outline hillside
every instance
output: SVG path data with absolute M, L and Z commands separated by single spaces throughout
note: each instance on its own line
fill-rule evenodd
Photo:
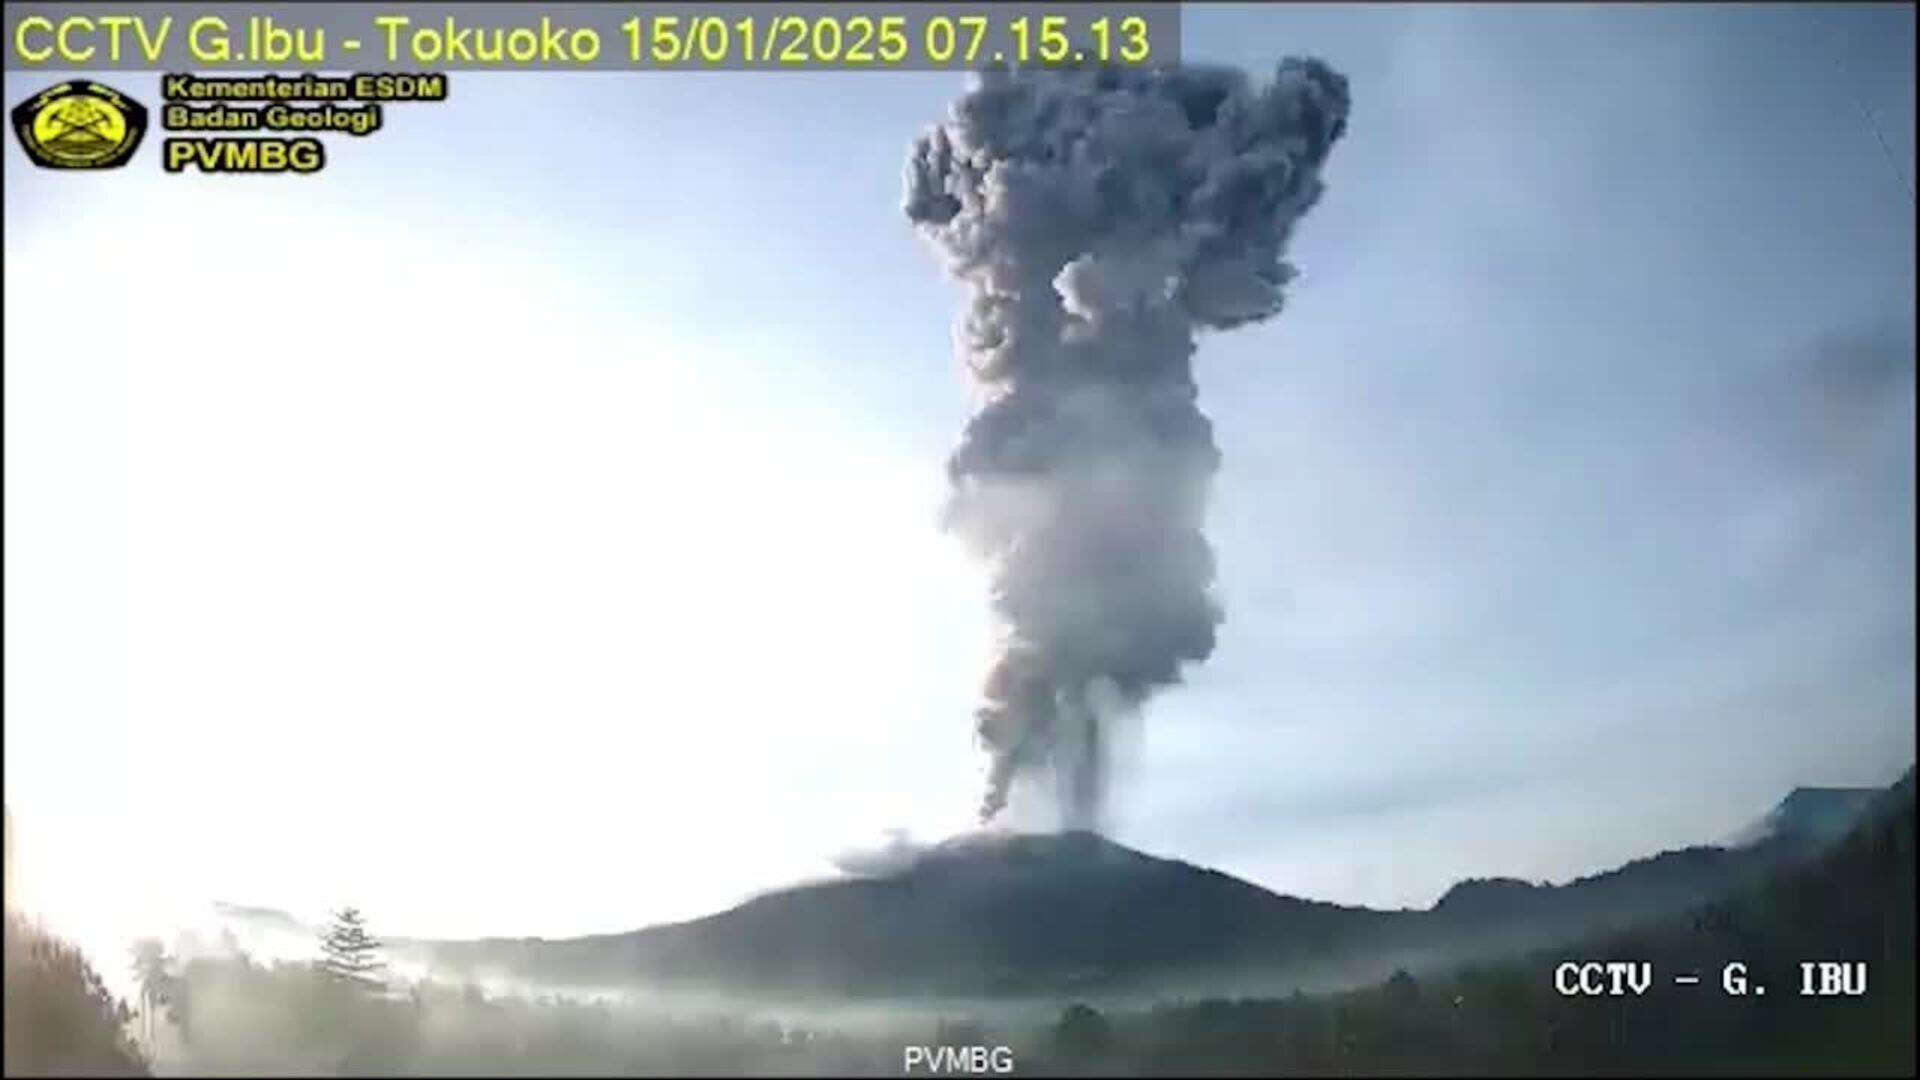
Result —
M 1774 835 L 1742 848 L 1697 847 L 1668 852 L 1555 887 L 1502 879 L 1462 882 L 1428 911 L 1379 911 L 1284 896 L 1214 870 L 1147 855 L 1086 832 L 1058 835 L 976 835 L 948 841 L 889 873 L 773 891 L 713 916 L 626 933 L 570 939 L 491 939 L 467 942 L 393 942 L 399 954 L 457 974 L 490 972 L 557 985 L 667 984 L 830 995 L 1006 995 L 1128 989 L 1186 976 L 1319 975 L 1332 972 L 1360 982 L 1401 966 L 1424 968 L 1466 955 L 1497 955 L 1651 918 L 1710 899 L 1822 850 L 1802 833 Z
M 95 967 L 81 951 L 15 909 L 14 838 L 10 809 L 4 809 L 4 869 L 7 888 L 0 931 L 4 939 L 4 978 L 0 980 L 0 995 L 6 1075 L 145 1076 L 148 1071 L 144 1056 L 127 1034 L 128 1007 L 109 992 Z
M 1735 834 L 1723 846 L 1740 847 L 1768 841 L 1783 841 L 1817 845 L 1837 840 L 1849 831 L 1880 793 L 1880 789 L 1853 787 L 1800 787 L 1795 789 L 1766 815 Z
M 1391 932 L 1396 914 L 1283 897 L 1222 873 L 1145 855 L 1089 833 L 965 837 L 932 849 L 900 872 L 877 877 L 819 883 L 768 893 L 715 916 L 624 934 L 549 942 L 536 939 L 424 944 L 435 965 L 452 968 L 489 967 L 564 984 L 645 979 L 717 986 L 774 986 L 798 992 L 876 993 L 1009 993 L 1068 985 L 1106 985 L 1149 974 L 1270 968 L 1334 957 L 1343 943 Z
M 1809 860 L 1773 870 L 1710 903 L 1499 964 L 1480 964 L 1412 976 L 1401 974 L 1366 989 L 1323 997 L 1201 1000 L 1121 1013 L 1101 1022 L 1100 1040 L 1066 1040 L 1065 1023 L 1021 1064 L 1035 1075 L 1394 1075 L 1439 1076 L 1831 1075 L 1912 1076 L 1915 1068 L 1915 810 L 1912 771 L 1901 782 L 1860 801 L 1852 828 Z M 1647 961 L 1657 973 L 1644 997 L 1565 997 L 1554 990 L 1554 970 L 1569 957 Z M 1867 993 L 1857 997 L 1803 997 L 1797 964 L 1810 958 L 1868 963 Z M 1724 964 L 1747 964 L 1746 979 L 1766 994 L 1728 994 L 1719 985 Z M 1697 987 L 1676 983 L 1675 974 L 1701 973 Z

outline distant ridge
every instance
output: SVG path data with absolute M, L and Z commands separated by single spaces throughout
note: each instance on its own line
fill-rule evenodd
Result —
M 1796 787 L 1761 818 L 1721 843 L 1667 851 L 1559 885 L 1502 877 L 1462 880 L 1446 892 L 1435 905 L 1436 912 L 1486 919 L 1540 919 L 1553 915 L 1618 922 L 1696 902 L 1724 890 L 1757 867 L 1809 858 L 1846 836 L 1890 789 L 1871 787 Z
M 1763 817 L 1728 837 L 1723 846 L 1741 848 L 1771 840 L 1803 844 L 1822 845 L 1837 841 L 1853 828 L 1884 789 L 1871 787 L 1796 787 Z
M 301 935 L 313 935 L 316 931 L 287 912 L 273 908 L 242 905 L 216 901 L 213 905 L 215 915 L 221 919 L 243 923 L 257 929 L 273 929 Z

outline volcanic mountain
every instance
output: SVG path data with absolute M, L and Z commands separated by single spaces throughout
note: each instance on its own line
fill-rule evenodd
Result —
M 1383 976 L 1397 966 L 1419 967 L 1468 955 L 1489 956 L 1632 923 L 1717 896 L 1771 868 L 1802 861 L 1818 851 L 1834 820 L 1854 818 L 1836 811 L 1819 830 L 1780 829 L 1738 848 L 1700 846 L 1664 853 L 1558 886 L 1503 879 L 1462 881 L 1429 910 L 1374 910 L 1284 896 L 1218 871 L 1147 855 L 1089 832 L 1031 835 L 988 833 L 955 838 L 885 871 L 769 892 L 714 916 L 621 934 L 559 940 L 527 939 L 397 943 L 406 953 L 443 971 L 498 974 L 560 985 L 661 984 L 846 996 L 924 994 L 969 996 L 1129 989 L 1194 977 L 1214 986 L 1322 985 Z M 1806 801 L 1796 792 L 1769 816 L 1779 819 Z M 1853 798 L 1843 807 L 1856 816 L 1866 801 Z
M 804 885 L 768 893 L 710 917 L 623 934 L 553 941 L 535 939 L 402 943 L 436 968 L 496 972 L 544 982 L 585 985 L 636 981 L 848 995 L 932 993 L 1005 994 L 1075 985 L 1119 985 L 1136 978 L 1207 972 L 1272 970 L 1332 959 L 1360 942 L 1392 939 L 1402 915 L 1281 896 L 1220 872 L 1149 856 L 1087 831 L 1056 834 L 981 834 L 951 839 L 887 874 Z
M 999 996 L 1160 988 L 1189 979 L 1213 991 L 1229 986 L 1255 992 L 1358 982 L 1467 957 L 1490 957 L 1623 926 L 1712 899 L 1773 869 L 1804 862 L 1867 808 L 1865 796 L 1807 796 L 1796 790 L 1766 818 L 1778 825 L 1738 847 L 1699 846 L 1663 853 L 1557 886 L 1500 878 L 1462 881 L 1429 910 L 1374 910 L 1284 896 L 1212 869 L 1141 853 L 1089 832 L 1030 835 L 990 832 L 959 837 L 868 873 L 771 891 L 712 916 L 623 933 L 566 939 L 388 940 L 396 959 L 426 964 L 444 976 L 497 976 L 551 986 L 593 987 L 667 986 L 783 996 Z M 1797 826 L 1810 812 L 1819 825 Z

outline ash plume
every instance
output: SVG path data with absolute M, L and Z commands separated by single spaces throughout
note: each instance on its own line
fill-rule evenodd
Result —
M 1322 194 L 1321 165 L 1345 128 L 1350 102 L 1346 79 L 1318 60 L 1289 58 L 1263 86 L 1236 69 L 1208 67 L 982 72 L 940 124 L 915 141 L 906 172 L 905 212 L 972 294 L 957 336 L 980 402 L 948 464 L 947 526 L 992 567 L 992 603 L 1005 631 L 976 716 L 992 765 L 980 817 L 988 821 L 1005 806 L 1012 781 L 1033 769 L 1053 768 L 1068 827 L 1092 828 L 1103 800 L 1105 743 L 1112 724 L 1212 652 L 1221 613 L 1212 594 L 1214 558 L 1202 530 L 1208 484 L 1220 461 L 1209 420 L 1199 409 L 1191 362 L 1196 329 L 1227 329 L 1275 315 L 1294 270 L 1283 258 L 1295 225 Z

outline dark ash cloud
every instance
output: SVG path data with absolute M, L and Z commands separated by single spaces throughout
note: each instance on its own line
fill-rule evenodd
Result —
M 1294 270 L 1283 258 L 1295 225 L 1322 195 L 1321 166 L 1346 127 L 1350 101 L 1346 79 L 1316 59 L 1287 59 L 1264 86 L 1235 69 L 988 71 L 913 148 L 907 169 L 905 211 L 972 292 L 959 341 L 981 403 L 949 461 L 948 527 L 993 567 L 993 605 L 1007 632 L 977 713 L 979 735 L 993 757 L 982 818 L 998 814 L 1016 777 L 1047 765 L 1054 769 L 1068 826 L 1091 827 L 1104 797 L 1106 728 L 1212 652 L 1221 615 L 1213 594 L 1214 559 L 1201 528 L 1209 481 L 1221 461 L 1209 420 L 1199 409 L 1191 363 L 1197 329 L 1229 329 L 1276 315 Z

